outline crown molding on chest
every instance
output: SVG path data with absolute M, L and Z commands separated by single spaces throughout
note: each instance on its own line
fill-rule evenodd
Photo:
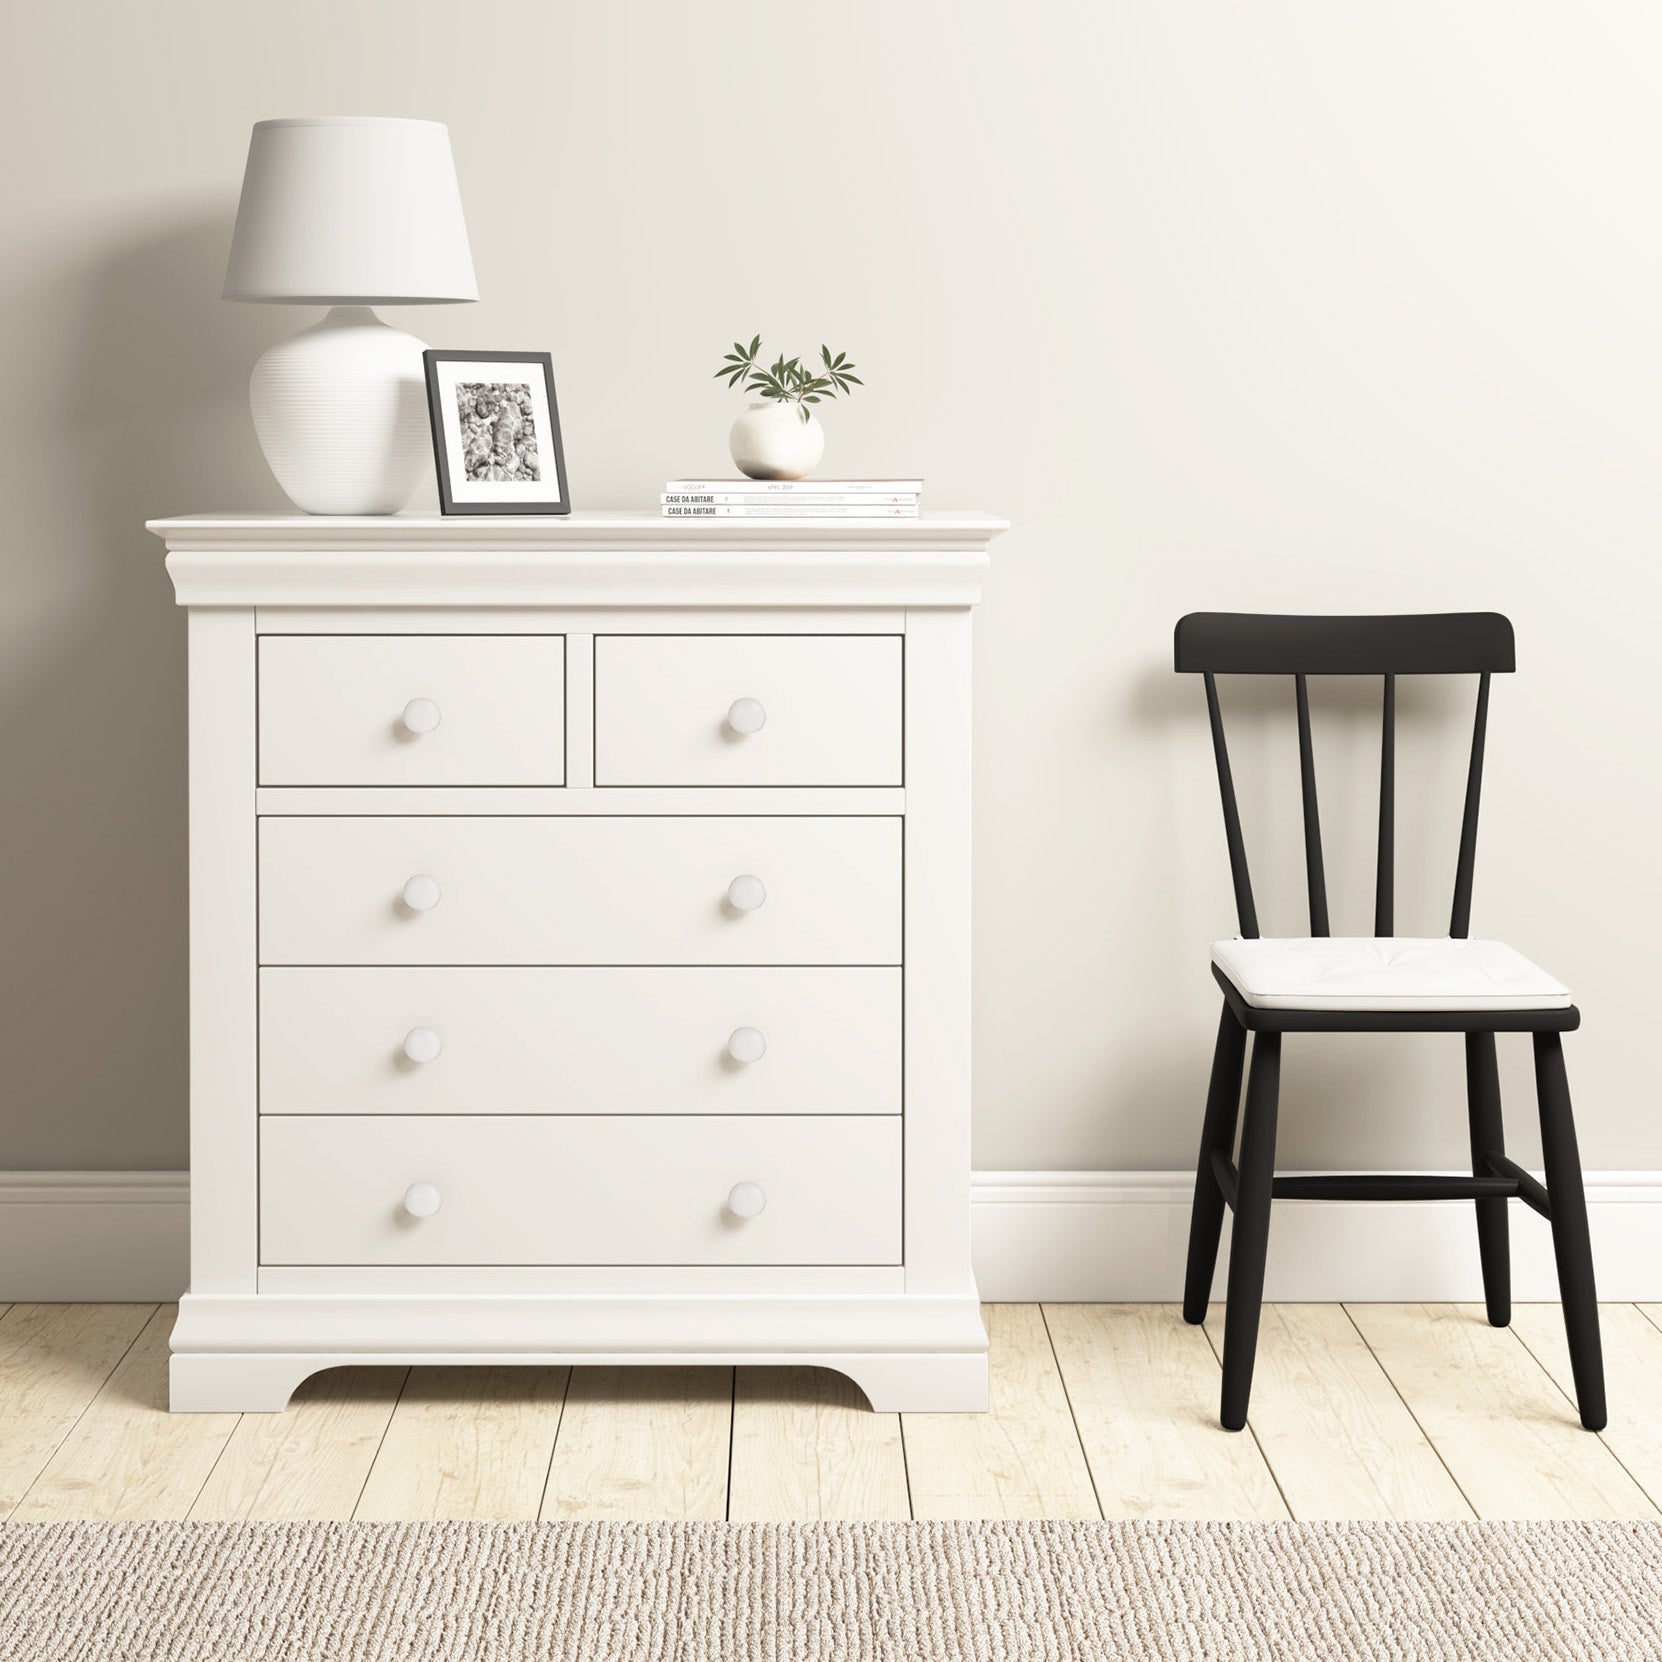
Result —
M 167 567 L 180 605 L 217 607 L 590 606 L 851 607 L 963 608 L 979 602 L 991 542 L 1008 523 L 979 513 L 934 512 L 909 521 L 704 521 L 624 511 L 597 511 L 564 517 L 394 515 L 382 517 L 235 514 L 193 515 L 147 522 L 168 547 Z

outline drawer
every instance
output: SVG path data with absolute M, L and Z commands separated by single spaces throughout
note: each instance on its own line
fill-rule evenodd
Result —
M 831 1118 L 341 1117 L 264 1119 L 261 1124 L 260 1205 L 261 1262 L 268 1265 L 730 1265 L 895 1264 L 901 1257 L 900 1120 Z M 765 1207 L 755 1216 L 738 1216 L 729 1201 L 740 1184 L 759 1185 Z M 416 1184 L 431 1185 L 439 1204 L 432 1216 L 413 1216 L 405 1198 Z
M 894 786 L 902 784 L 902 636 L 656 636 L 596 636 L 595 643 L 595 784 L 602 786 Z
M 895 1114 L 901 1107 L 901 971 L 887 968 L 266 968 L 260 975 L 260 1109 L 270 1114 Z
M 564 640 L 559 636 L 415 636 L 263 636 L 259 645 L 259 778 L 262 785 L 559 786 L 565 779 Z
M 901 938 L 901 823 L 898 817 L 404 817 L 300 816 L 262 818 L 259 836 L 259 949 L 264 964 L 554 965 L 898 964 Z M 735 891 L 754 908 L 741 911 L 729 897 Z M 415 911 L 404 894 L 431 906 Z

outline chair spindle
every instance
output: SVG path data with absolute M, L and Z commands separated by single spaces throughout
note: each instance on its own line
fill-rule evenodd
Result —
M 1320 937 L 1328 936 L 1330 932 L 1314 764 L 1307 675 L 1296 674 L 1295 681 L 1308 896 L 1311 934 Z
M 1255 939 L 1260 935 L 1252 891 L 1236 797 L 1228 755 L 1220 704 L 1214 674 L 1207 672 L 1204 677 L 1210 724 L 1225 823 L 1226 837 L 1241 934 L 1244 938 Z
M 1387 673 L 1383 678 L 1378 844 L 1374 932 L 1377 937 L 1388 937 L 1394 933 L 1394 810 L 1395 734 L 1395 674 Z
M 1473 879 L 1490 684 L 1490 674 L 1485 670 L 1480 676 L 1464 807 L 1450 930 L 1451 937 L 1460 938 L 1469 937 Z

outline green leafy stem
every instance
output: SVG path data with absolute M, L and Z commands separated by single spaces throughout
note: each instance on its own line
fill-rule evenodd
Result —
M 820 366 L 805 365 L 800 358 L 779 359 L 766 368 L 757 363 L 762 338 L 757 334 L 748 347 L 737 341 L 714 378 L 726 379 L 731 389 L 743 384 L 746 392 L 762 398 L 795 405 L 804 424 L 811 418 L 811 406 L 841 394 L 847 396 L 853 386 L 863 386 L 845 352 L 832 355 L 822 343 Z

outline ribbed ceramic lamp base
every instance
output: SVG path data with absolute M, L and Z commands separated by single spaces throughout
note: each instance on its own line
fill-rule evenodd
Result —
M 299 509 L 313 514 L 374 515 L 396 513 L 409 501 L 423 470 L 433 464 L 420 340 L 381 323 L 369 306 L 334 306 L 320 323 L 272 346 L 255 365 L 250 386 L 252 417 L 264 455 L 280 485 Z

